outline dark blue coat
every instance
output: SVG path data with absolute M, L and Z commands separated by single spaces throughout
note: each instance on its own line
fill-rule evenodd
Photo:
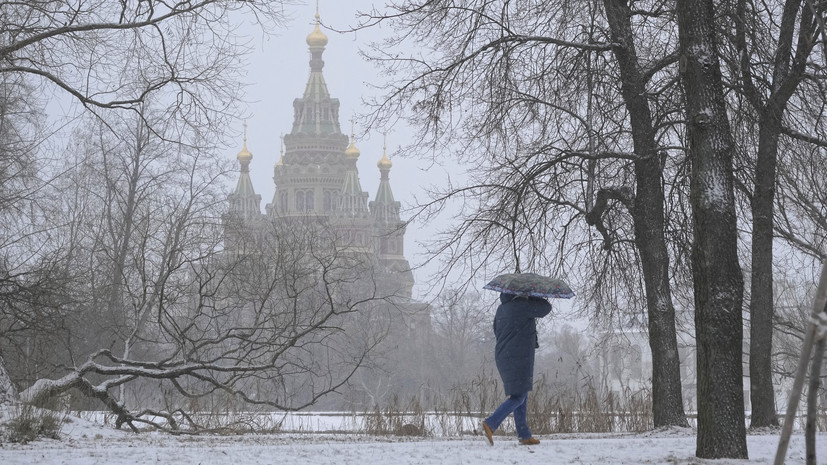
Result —
M 510 395 L 526 393 L 532 389 L 535 354 L 535 344 L 537 336 L 535 318 L 545 317 L 551 311 L 551 306 L 547 299 L 532 297 L 518 297 L 514 295 L 502 293 L 500 297 L 501 301 L 496 313 L 493 326 L 496 338 L 495 361 L 504 386 L 505 394 Z

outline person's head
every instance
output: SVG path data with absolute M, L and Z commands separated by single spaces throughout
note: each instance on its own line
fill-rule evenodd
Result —
M 518 296 L 514 294 L 504 293 L 504 292 L 500 294 L 500 299 L 503 304 L 508 302 L 512 300 Z

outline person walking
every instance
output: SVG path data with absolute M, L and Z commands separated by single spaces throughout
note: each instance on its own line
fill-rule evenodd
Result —
M 535 353 L 537 343 L 536 318 L 543 318 L 551 312 L 551 306 L 547 299 L 538 297 L 522 296 L 506 293 L 500 293 L 500 302 L 494 320 L 493 327 L 496 339 L 495 358 L 497 368 L 503 383 L 505 393 L 508 398 L 487 418 L 482 423 L 482 427 L 489 444 L 493 447 L 493 434 L 509 414 L 513 413 L 519 444 L 524 445 L 535 445 L 541 442 L 533 437 L 527 424 L 527 393 L 532 390 Z

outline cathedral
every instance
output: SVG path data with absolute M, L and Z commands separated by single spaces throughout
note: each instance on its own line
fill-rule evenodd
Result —
M 248 252 L 266 240 L 266 234 L 260 233 L 268 222 L 277 220 L 296 221 L 311 218 L 322 221 L 335 231 L 342 248 L 352 253 L 370 255 L 377 269 L 375 275 L 385 289 L 393 289 L 393 294 L 406 300 L 411 299 L 414 282 L 409 263 L 404 254 L 404 238 L 406 223 L 400 219 L 400 203 L 393 198 L 389 174 L 393 165 L 385 152 L 377 162 L 380 184 L 373 200 L 361 187 L 357 163 L 360 153 L 353 140 L 342 133 L 339 120 L 339 100 L 330 96 L 323 73 L 324 62 L 321 56 L 329 40 L 319 27 L 319 16 L 317 11 L 315 29 L 305 38 L 310 52 L 310 72 L 303 95 L 293 101 L 293 122 L 291 131 L 283 137 L 283 146 L 279 159 L 274 167 L 273 178 L 276 189 L 272 201 L 261 211 L 261 196 L 256 193 L 249 173 L 253 157 L 246 144 L 246 129 L 243 147 L 237 156 L 241 168 L 235 191 L 229 195 L 229 207 L 225 220 L 225 250 L 230 253 Z M 226 227 L 231 222 L 242 227 Z
M 253 267 L 239 267 L 240 288 L 230 284 L 228 293 L 241 299 L 271 286 L 280 289 L 268 295 L 275 305 L 306 309 L 298 317 L 315 322 L 313 310 L 325 307 L 317 298 L 343 308 L 348 318 L 329 325 L 345 328 L 344 334 L 336 333 L 337 338 L 378 345 L 372 350 L 382 356 L 373 362 L 380 370 L 360 369 L 336 397 L 316 406 L 327 408 L 351 408 L 355 405 L 371 406 L 389 392 L 405 397 L 417 394 L 421 389 L 425 371 L 425 351 L 431 344 L 432 329 L 429 304 L 412 299 L 414 278 L 404 251 L 405 222 L 400 217 L 400 203 L 394 199 L 390 179 L 392 164 L 384 150 L 376 165 L 380 182 L 374 197 L 363 191 L 357 166 L 360 152 L 352 138 L 342 133 L 339 120 L 339 100 L 330 96 L 323 73 L 322 55 L 329 40 L 321 30 L 317 11 L 315 27 L 306 39 L 310 54 L 310 73 L 302 96 L 293 100 L 293 121 L 290 133 L 284 135 L 281 153 L 273 168 L 274 196 L 261 213 L 261 195 L 256 193 L 250 175 L 253 154 L 247 149 L 246 130 L 243 146 L 236 158 L 241 166 L 236 188 L 229 196 L 229 207 L 224 219 L 224 256 L 233 264 L 239 258 Z M 303 363 L 317 362 L 347 350 L 315 352 L 301 353 Z M 247 311 L 237 313 L 253 321 L 255 313 L 248 298 L 242 305 Z M 267 323 L 281 329 L 281 313 L 275 312 Z M 309 283 L 325 282 L 314 294 Z M 334 339 L 326 339 L 319 347 L 326 347 Z M 339 362 L 329 362 L 330 366 L 340 366 Z M 268 282 L 266 276 L 277 276 Z

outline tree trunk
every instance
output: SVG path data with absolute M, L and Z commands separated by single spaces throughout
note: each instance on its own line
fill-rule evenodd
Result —
M 778 138 L 780 130 L 780 114 L 773 113 L 770 117 L 775 121 L 762 120 L 759 138 L 759 148 L 756 162 L 755 185 L 752 203 L 753 230 L 752 235 L 752 260 L 750 312 L 749 372 L 750 378 L 750 395 L 752 408 L 751 427 L 779 426 L 778 419 L 776 414 L 774 389 L 772 381 L 772 321 L 774 309 L 772 265 L 773 265 L 773 215 L 777 157 Z
M 654 426 L 688 426 L 683 406 L 680 373 L 680 363 L 677 343 L 674 306 L 672 301 L 669 274 L 669 260 L 664 231 L 664 193 L 662 181 L 663 166 L 657 149 L 655 133 L 645 91 L 645 81 L 641 75 L 632 35 L 629 5 L 624 0 L 605 0 L 604 4 L 612 33 L 613 42 L 621 45 L 614 47 L 613 52 L 619 63 L 622 79 L 621 85 L 624 100 L 630 116 L 635 153 L 639 158 L 635 162 L 636 185 L 637 189 L 632 212 L 635 229 L 635 243 L 640 254 L 647 299 L 649 340 L 652 355 L 653 415 Z
M 690 200 L 693 216 L 692 268 L 694 282 L 698 385 L 698 426 L 696 455 L 701 458 L 748 458 L 744 409 L 742 353 L 743 331 L 742 311 L 743 297 L 743 276 L 738 262 L 736 218 L 734 202 L 732 160 L 734 152 L 734 142 L 726 111 L 714 26 L 713 0 L 678 0 L 677 15 L 679 28 L 681 77 L 685 91 L 688 149 L 691 164 L 690 187 Z
M 816 432 L 818 428 L 817 422 L 818 410 L 818 401 L 819 395 L 821 367 L 823 360 L 825 345 L 825 340 L 823 336 L 820 336 L 815 343 L 811 365 L 807 401 L 807 417 L 805 431 L 805 447 L 806 465 L 817 465 L 816 446 Z

